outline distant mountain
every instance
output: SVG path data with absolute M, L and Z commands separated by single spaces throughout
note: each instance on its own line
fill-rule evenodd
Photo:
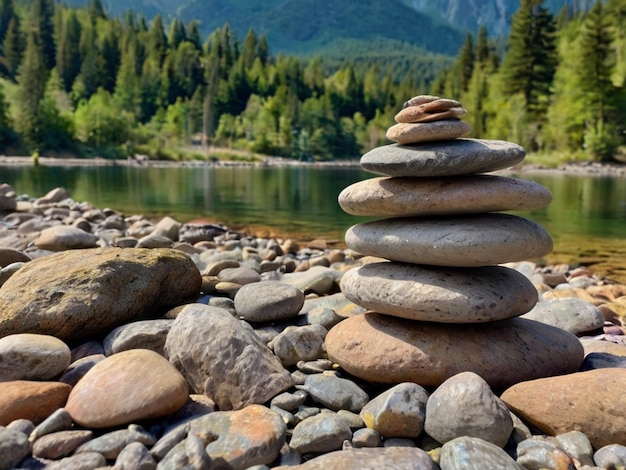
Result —
M 507 36 L 510 28 L 512 15 L 516 12 L 520 5 L 520 0 L 403 0 L 406 5 L 418 11 L 444 20 L 458 28 L 471 33 L 476 33 L 480 25 L 484 25 L 491 36 Z M 565 5 L 569 6 L 575 11 L 584 11 L 590 8 L 596 0 L 545 0 L 544 6 L 556 15 Z
M 228 23 L 241 42 L 251 27 L 258 34 L 265 34 L 272 52 L 299 55 L 333 50 L 348 41 L 367 42 L 375 39 L 384 44 L 402 43 L 409 44 L 437 54 L 456 55 L 464 40 L 464 34 L 445 20 L 431 17 L 408 6 L 401 0 L 362 0 L 358 2 L 351 0 L 144 0 L 133 2 L 122 0 L 101 0 L 109 15 L 120 16 L 127 10 L 131 9 L 151 20 L 158 12 L 167 20 L 176 17 L 186 22 L 195 20 L 200 23 L 201 31 L 205 36 Z M 85 6 L 89 0 L 64 0 L 69 6 Z

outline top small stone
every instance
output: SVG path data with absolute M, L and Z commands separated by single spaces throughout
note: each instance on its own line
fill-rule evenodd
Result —
M 413 98 L 405 103 L 403 108 L 395 117 L 396 123 L 407 123 L 430 122 L 446 119 L 458 119 L 467 113 L 459 101 L 448 99 L 442 99 L 437 97 L 426 95 L 421 95 Z

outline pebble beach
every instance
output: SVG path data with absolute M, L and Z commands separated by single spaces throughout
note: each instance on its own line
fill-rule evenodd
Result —
M 529 260 L 551 251 L 550 236 L 531 221 L 497 214 L 514 203 L 537 207 L 550 203 L 550 195 L 537 185 L 500 176 L 466 176 L 514 166 L 525 154 L 513 144 L 463 139 L 462 109 L 459 102 L 426 96 L 412 99 L 399 114 L 396 132 L 403 145 L 374 149 L 361 160 L 363 166 L 384 176 L 346 188 L 338 200 L 345 212 L 383 217 L 378 221 L 353 226 L 346 234 L 347 249 L 331 247 L 323 238 L 305 242 L 289 238 L 263 237 L 200 220 L 183 223 L 166 216 L 156 220 L 76 201 L 61 187 L 33 198 L 6 184 L 0 184 L 0 469 L 381 469 L 618 469 L 626 466 L 626 285 L 567 264 L 540 266 Z M 438 178 L 420 194 L 413 178 Z M 427 144 L 407 153 L 406 148 L 425 138 Z M 435 148 L 442 165 L 433 165 L 430 153 Z

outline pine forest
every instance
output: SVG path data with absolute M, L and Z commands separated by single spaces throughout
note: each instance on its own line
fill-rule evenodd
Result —
M 385 133 L 405 100 L 422 93 L 460 100 L 468 112 L 465 119 L 472 127 L 472 137 L 509 140 L 554 160 L 626 160 L 626 0 L 599 0 L 587 11 L 550 13 L 541 0 L 522 0 L 511 21 L 510 35 L 507 39 L 489 37 L 484 26 L 467 36 L 456 57 L 417 52 L 413 47 L 391 49 L 386 57 L 346 52 L 343 60 L 274 55 L 265 37 L 251 29 L 241 41 L 226 23 L 204 40 L 195 21 L 185 25 L 175 18 L 167 24 L 159 15 L 148 19 L 129 11 L 121 18 L 107 16 L 100 0 L 90 0 L 85 8 L 71 8 L 50 0 L 17 1 L 0 0 L 0 154 L 122 158 L 135 155 L 174 160 L 215 158 L 217 148 L 241 159 L 258 153 L 301 160 L 355 159 L 373 147 L 388 144 Z

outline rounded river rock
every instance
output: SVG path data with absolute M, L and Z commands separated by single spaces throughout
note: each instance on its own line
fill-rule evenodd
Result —
M 505 177 L 486 175 L 460 177 L 434 178 L 400 177 L 385 177 L 365 179 L 349 186 L 340 193 L 338 201 L 343 210 L 349 214 L 359 216 L 404 217 L 432 215 L 452 215 L 470 213 L 479 213 L 509 210 L 533 210 L 548 206 L 552 200 L 551 192 L 536 182 Z
M 413 218 L 386 219 L 354 225 L 346 232 L 345 241 L 349 248 L 364 254 L 402 262 L 443 266 L 469 267 L 482 266 L 539 258 L 551 252 L 553 246 L 551 237 L 543 227 L 531 220 L 521 217 L 505 214 L 491 213 L 487 214 L 422 219 Z
M 583 347 L 577 337 L 561 329 L 530 320 L 517 318 L 482 324 L 445 324 L 407 320 L 371 312 L 346 319 L 331 329 L 326 338 L 328 357 L 349 373 L 364 380 L 381 383 L 413 382 L 423 386 L 438 386 L 448 378 L 460 372 L 471 371 L 481 376 L 491 387 L 501 387 L 536 378 L 575 372 L 581 365 L 584 354 Z
M 99 248 L 67 251 L 43 257 L 29 262 L 9 279 L 0 289 L 0 336 L 18 333 L 35 333 L 52 335 L 64 341 L 75 340 L 107 333 L 112 329 L 122 324 L 151 315 L 183 303 L 199 293 L 202 280 L 199 271 L 191 259 L 180 251 L 169 249 L 137 249 Z
M 489 172 L 507 168 L 515 165 L 523 160 L 526 154 L 524 148 L 508 141 L 473 139 L 466 138 L 442 142 L 431 142 L 427 144 L 411 145 L 402 145 L 394 144 L 375 148 L 363 155 L 360 161 L 362 168 L 367 171 L 384 175 L 408 177 L 412 176 L 423 177 L 430 177 L 464 175 Z
M 346 298 L 363 307 L 374 311 L 408 319 L 449 323 L 472 323 L 492 321 L 519 316 L 531 310 L 538 300 L 537 289 L 524 275 L 515 270 L 500 266 L 491 266 L 471 268 L 454 268 L 427 266 L 394 262 L 379 262 L 364 265 L 346 272 L 341 281 L 341 289 Z

